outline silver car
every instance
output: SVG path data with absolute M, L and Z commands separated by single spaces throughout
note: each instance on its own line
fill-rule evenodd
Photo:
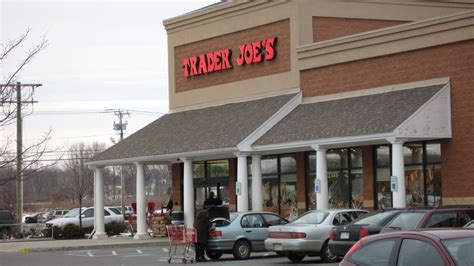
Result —
M 320 256 L 323 262 L 334 262 L 338 260 L 338 257 L 332 254 L 328 247 L 329 237 L 332 227 L 346 224 L 359 217 L 367 213 L 367 211 L 359 209 L 333 209 L 329 210 L 316 210 L 307 212 L 303 215 L 292 222 L 288 224 L 279 226 L 273 226 L 268 229 L 268 237 L 265 241 L 265 246 L 267 250 L 273 251 L 286 254 L 289 260 L 293 262 L 299 262 L 303 260 L 305 256 Z
M 223 218 L 219 218 L 212 220 L 213 227 L 210 232 L 210 238 L 208 241 L 208 247 L 206 253 L 209 258 L 214 259 L 219 259 L 225 253 L 231 253 L 237 259 L 248 259 L 252 251 L 253 252 L 266 251 L 264 241 L 267 237 L 268 227 L 272 225 L 280 225 L 288 223 L 288 221 L 275 213 L 269 212 L 243 212 L 239 213 L 231 213 L 229 220 Z

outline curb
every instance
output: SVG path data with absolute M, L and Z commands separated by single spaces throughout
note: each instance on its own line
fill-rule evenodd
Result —
M 169 246 L 169 241 L 156 241 L 154 242 L 148 242 L 128 243 L 102 244 L 104 243 L 94 245 L 94 244 L 81 245 L 73 246 L 49 247 L 28 247 L 27 243 L 23 246 L 16 249 L 12 249 L 0 251 L 0 253 L 27 253 L 34 252 L 57 251 L 67 251 L 87 249 L 95 249 L 116 248 L 139 247 L 152 247 Z

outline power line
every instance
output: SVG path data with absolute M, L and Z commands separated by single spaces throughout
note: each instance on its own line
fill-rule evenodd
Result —
M 96 135 L 91 135 L 77 136 L 59 137 L 52 137 L 48 139 L 50 140 L 69 139 L 82 138 L 96 137 L 105 136 L 109 136 L 112 134 L 98 134 Z M 24 141 L 38 141 L 43 140 L 45 139 L 24 139 Z M 0 142 L 15 141 L 17 141 L 13 139 L 11 140 L 0 140 Z M 129 133 L 125 133 L 123 134 L 127 134 Z

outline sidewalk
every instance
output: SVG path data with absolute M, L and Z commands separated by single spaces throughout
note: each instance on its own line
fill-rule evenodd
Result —
M 7 253 L 18 252 L 22 252 L 24 253 L 42 251 L 71 250 L 99 248 L 128 247 L 159 246 L 164 246 L 169 245 L 168 238 L 160 237 L 162 238 L 155 238 L 144 240 L 136 240 L 131 237 L 112 237 L 105 239 L 96 239 L 98 240 L 91 239 L 69 240 L 46 240 L 12 241 L 0 241 L 0 253 L 9 252 Z

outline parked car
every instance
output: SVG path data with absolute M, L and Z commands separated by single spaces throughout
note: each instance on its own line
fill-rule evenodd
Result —
M 474 206 L 445 206 L 447 207 L 429 208 L 416 208 L 402 211 L 386 225 L 380 232 L 401 231 L 413 230 L 421 228 L 439 228 L 458 227 L 462 227 L 469 222 L 474 219 Z
M 464 224 L 464 228 L 473 228 L 474 230 L 474 220 L 471 221 L 465 225 Z
M 320 256 L 322 261 L 327 262 L 334 262 L 339 258 L 332 254 L 328 248 L 328 243 L 331 229 L 334 226 L 346 224 L 359 217 L 369 212 L 359 209 L 334 209 L 332 210 L 318 210 L 310 211 L 288 224 L 275 226 L 271 226 L 268 231 L 268 237 L 265 241 L 265 246 L 267 250 L 283 253 L 287 256 L 290 261 L 295 262 L 300 262 L 307 256 Z
M 14 224 L 15 220 L 13 215 L 10 211 L 6 210 L 1 210 L 0 208 L 0 239 L 7 239 L 11 235 L 12 229 L 12 225 Z
M 426 266 L 449 265 L 474 265 L 474 230 L 468 229 L 432 229 L 424 231 L 395 232 L 380 234 L 363 238 L 356 243 L 349 251 L 344 258 L 340 265 L 344 266 L 361 265 L 407 265 Z
M 219 259 L 225 253 L 232 253 L 235 259 L 246 259 L 250 257 L 251 252 L 265 251 L 264 241 L 267 237 L 268 227 L 272 225 L 279 225 L 289 223 L 286 219 L 272 212 L 242 212 L 238 213 L 231 213 L 228 219 L 222 217 L 211 220 L 213 227 L 210 232 L 210 238 L 208 242 L 208 248 L 206 252 L 207 256 L 212 259 Z
M 70 211 L 68 210 L 51 210 L 47 213 L 46 217 L 47 215 L 46 221 L 52 220 L 53 219 L 60 218 L 68 212 Z
M 47 221 L 47 213 L 45 212 L 38 212 L 34 213 L 25 217 L 25 223 L 43 223 Z
M 339 257 L 343 257 L 347 252 L 357 241 L 366 236 L 380 233 L 383 227 L 395 217 L 402 210 L 398 209 L 383 209 L 372 212 L 357 219 L 346 225 L 333 227 L 330 235 L 329 248 L 333 254 Z
M 54 226 L 62 228 L 66 226 L 73 225 L 79 226 L 79 207 L 70 211 L 65 215 L 61 218 L 54 219 L 47 222 L 46 226 L 50 227 Z M 116 221 L 114 222 L 123 223 L 123 217 L 118 209 L 114 207 L 104 207 L 104 221 L 106 224 Z M 84 207 L 81 212 L 82 220 L 82 227 L 90 227 L 94 225 L 94 207 Z

